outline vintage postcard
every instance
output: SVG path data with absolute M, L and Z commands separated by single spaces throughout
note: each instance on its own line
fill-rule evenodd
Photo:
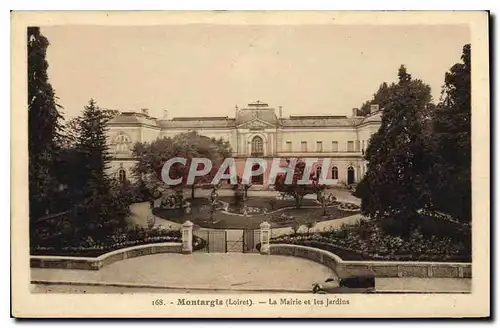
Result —
M 490 313 L 490 248 L 489 16 L 487 12 L 12 12 L 12 315 L 19 318 L 110 318 L 129 317 L 152 318 L 299 318 L 489 317 Z

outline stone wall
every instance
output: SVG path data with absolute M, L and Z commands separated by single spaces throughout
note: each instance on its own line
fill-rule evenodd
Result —
M 130 247 L 117 250 L 104 254 L 98 257 L 89 258 L 81 257 L 51 256 L 30 256 L 30 266 L 34 268 L 49 268 L 68 269 L 91 270 L 98 270 L 105 266 L 121 260 L 147 255 L 165 253 L 181 253 L 183 244 L 179 243 L 166 242 L 168 243 L 162 243 L 143 245 Z
M 297 245 L 283 244 L 270 244 L 270 255 L 280 255 L 300 257 L 308 259 L 322 264 L 330 268 L 339 276 L 362 274 L 371 272 L 377 277 L 417 277 L 460 278 L 471 278 L 472 274 L 471 263 L 424 262 L 408 262 L 386 261 L 344 261 L 338 256 L 328 251 L 311 247 Z

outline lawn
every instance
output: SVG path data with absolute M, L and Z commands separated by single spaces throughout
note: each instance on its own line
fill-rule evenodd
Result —
M 295 204 L 294 200 L 278 200 L 274 203 L 273 198 L 269 197 L 252 197 L 247 200 L 247 208 L 253 208 L 253 212 L 249 211 L 247 216 L 237 215 L 244 204 L 235 202 L 233 197 L 221 197 L 218 199 L 229 204 L 229 213 L 218 211 L 215 213 L 216 223 L 212 223 L 210 219 L 210 201 L 205 198 L 197 198 L 188 200 L 191 204 L 191 213 L 185 214 L 180 211 L 158 208 L 154 209 L 153 212 L 156 216 L 173 222 L 182 223 L 188 220 L 199 226 L 207 228 L 230 229 L 258 229 L 260 224 L 265 221 L 269 222 L 273 228 L 284 227 L 290 226 L 298 219 L 303 224 L 310 222 L 317 222 L 338 219 L 358 213 L 351 211 L 345 211 L 335 208 L 327 208 L 327 216 L 323 216 L 323 210 L 312 200 L 304 199 L 303 206 L 318 206 L 318 208 L 294 208 Z M 266 209 L 269 213 L 264 214 L 262 209 Z M 284 209 L 280 211 L 276 210 Z
M 260 210 L 265 209 L 269 212 L 279 209 L 284 208 L 291 207 L 295 207 L 295 201 L 290 199 L 278 199 L 274 197 L 252 197 L 247 199 L 246 203 L 247 207 L 259 208 Z M 240 211 L 243 207 L 243 202 L 237 202 L 234 197 L 227 196 L 223 196 L 218 198 L 220 200 L 224 202 L 229 203 L 229 212 L 240 213 Z M 315 200 L 309 199 L 304 199 L 302 205 L 305 206 L 318 206 Z

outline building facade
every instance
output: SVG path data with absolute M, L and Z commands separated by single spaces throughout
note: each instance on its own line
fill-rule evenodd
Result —
M 196 131 L 203 136 L 226 139 L 231 145 L 238 172 L 242 172 L 246 158 L 251 157 L 267 158 L 270 162 L 275 156 L 283 159 L 292 157 L 307 158 L 319 158 L 318 166 L 324 158 L 330 158 L 327 177 L 339 184 L 350 184 L 358 182 L 366 171 L 366 163 L 363 158 L 371 135 L 377 131 L 381 123 L 381 112 L 376 105 L 372 105 L 370 114 L 365 117 L 357 117 L 357 109 L 353 109 L 353 116 L 310 116 L 304 115 L 283 117 L 281 106 L 277 110 L 262 102 L 258 101 L 240 109 L 236 105 L 234 117 L 180 117 L 168 118 L 166 114 L 162 119 L 152 118 L 144 108 L 141 113 L 131 112 L 121 112 L 109 122 L 108 139 L 112 156 L 110 174 L 119 179 L 132 179 L 131 172 L 135 162 L 132 152 L 133 145 L 137 142 L 149 142 L 162 137 L 172 137 L 179 133 Z M 267 180 L 270 164 L 262 179 L 254 179 L 254 183 L 259 184 Z

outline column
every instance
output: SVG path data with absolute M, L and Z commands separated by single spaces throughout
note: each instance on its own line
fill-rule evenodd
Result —
M 275 153 L 280 153 L 283 151 L 282 148 L 283 143 L 282 136 L 282 131 L 281 129 L 277 129 L 276 133 L 275 148 Z
M 182 224 L 182 253 L 185 254 L 191 254 L 193 250 L 192 245 L 193 235 L 192 230 L 193 232 L 193 223 L 189 220 Z

